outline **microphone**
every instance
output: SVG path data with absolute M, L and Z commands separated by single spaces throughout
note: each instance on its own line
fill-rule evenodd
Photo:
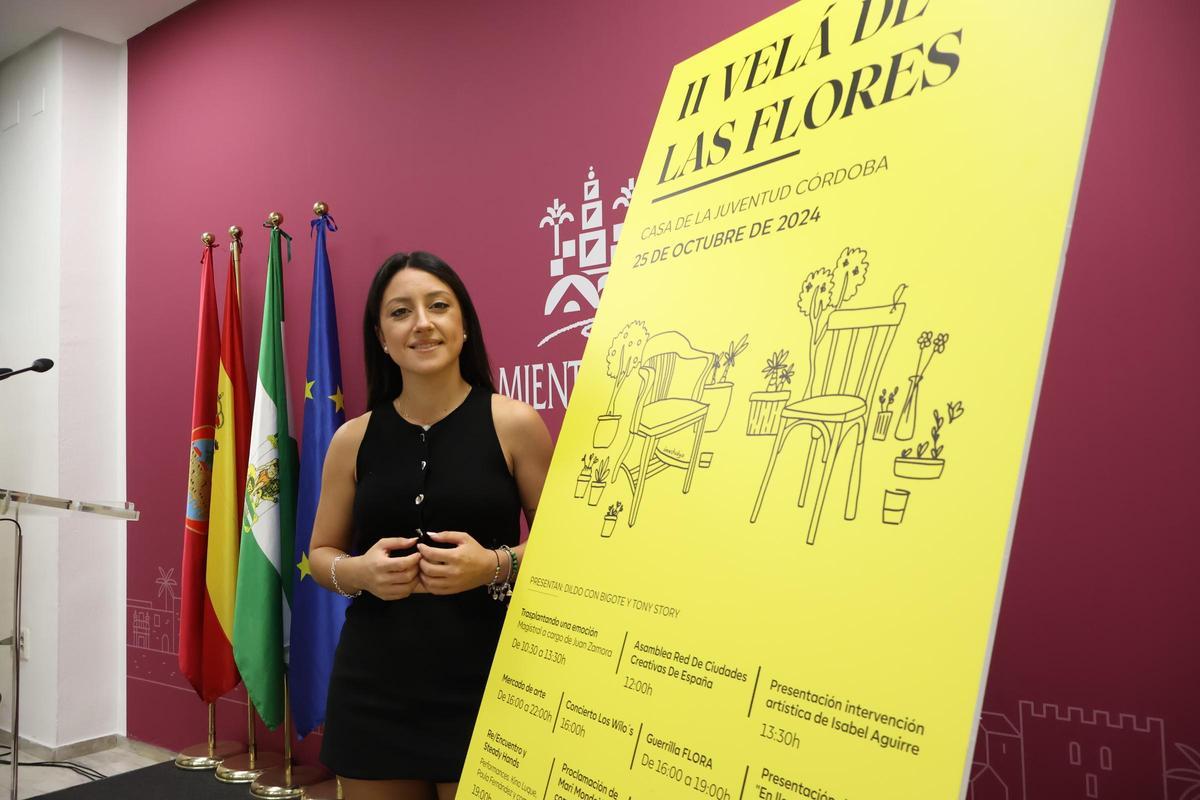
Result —
M 0 368 L 0 381 L 2 381 L 22 373 L 31 371 L 41 373 L 48 371 L 54 366 L 54 362 L 50 359 L 46 358 L 38 358 L 29 366 L 15 371 L 10 368 Z

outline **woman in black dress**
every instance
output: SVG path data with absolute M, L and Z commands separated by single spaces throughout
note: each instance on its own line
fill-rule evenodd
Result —
M 313 576 L 326 588 L 355 598 L 346 615 L 331 678 L 321 759 L 341 777 L 347 800 L 446 800 L 454 796 L 504 616 L 503 598 L 521 559 L 519 513 L 532 522 L 550 459 L 552 443 L 543 421 L 530 406 L 495 393 L 477 314 L 462 282 L 446 263 L 426 252 L 390 256 L 378 271 L 369 290 L 364 318 L 364 343 L 370 411 L 344 424 L 335 434 L 326 457 L 310 555 Z

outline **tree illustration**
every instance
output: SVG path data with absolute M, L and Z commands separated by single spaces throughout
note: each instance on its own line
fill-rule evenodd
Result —
M 626 324 L 614 338 L 608 350 L 606 363 L 608 376 L 614 379 L 615 384 L 607 409 L 608 415 L 613 415 L 618 395 L 627 378 L 641 366 L 643 350 L 649 337 L 649 332 L 643 321 L 638 320 Z
M 866 250 L 846 247 L 842 250 L 832 269 L 823 267 L 812 271 L 805 278 L 797 303 L 800 313 L 808 319 L 810 330 L 808 375 L 804 397 L 810 397 L 815 376 L 817 352 L 828 330 L 829 319 L 832 313 L 854 297 L 866 281 L 869 266 Z
M 1200 800 L 1200 752 L 1190 746 L 1180 743 L 1176 743 L 1176 748 L 1189 763 L 1191 767 L 1179 767 L 1170 769 L 1165 773 L 1169 779 L 1186 783 L 1176 800 Z
M 167 570 L 158 566 L 158 576 L 156 580 L 157 592 L 157 597 L 162 597 L 167 594 L 171 600 L 178 599 L 174 589 L 178 584 L 174 577 L 174 568 Z M 171 605 L 168 601 L 167 606 Z
M 557 258 L 561 253 L 561 248 L 559 226 L 567 221 L 574 221 L 574 217 L 556 197 L 551 206 L 546 207 L 547 215 L 542 218 L 539 224 L 539 229 L 551 224 L 554 234 L 554 254 Z

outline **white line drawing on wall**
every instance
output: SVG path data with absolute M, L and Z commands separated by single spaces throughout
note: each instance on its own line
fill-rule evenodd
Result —
M 177 593 L 178 582 L 175 577 L 175 569 L 159 566 L 156 581 L 156 601 L 127 598 L 127 645 L 132 648 L 167 654 L 177 654 L 178 648 L 180 609 L 180 599 Z
M 578 209 L 578 217 L 557 196 L 545 209 L 545 214 L 539 221 L 539 228 L 551 227 L 553 236 L 553 254 L 549 261 L 549 276 L 555 280 L 548 293 L 544 304 L 543 315 L 552 318 L 556 326 L 537 343 L 538 347 L 567 332 L 577 330 L 585 339 L 589 334 L 623 225 L 623 218 L 610 224 L 605 221 L 605 204 L 601 196 L 601 185 L 594 168 L 590 167 L 582 188 L 582 201 Z M 619 187 L 619 195 L 611 204 L 610 212 L 628 208 L 634 191 L 635 179 L 630 177 L 626 185 Z M 579 224 L 579 233 L 568 235 L 568 222 Z
M 1017 725 L 1002 713 L 986 711 L 982 714 L 967 795 L 968 800 L 1081 800 L 1130 798 L 1129 789 L 1137 786 L 1139 800 L 1195 800 L 1200 794 L 1200 754 L 1184 745 L 1175 746 L 1196 769 L 1166 767 L 1167 752 L 1163 718 L 1145 717 L 1043 703 L 1020 701 Z M 1172 797 L 1169 793 L 1169 779 L 1182 784 L 1179 795 Z

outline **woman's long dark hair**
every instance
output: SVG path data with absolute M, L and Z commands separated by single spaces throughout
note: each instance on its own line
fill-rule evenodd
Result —
M 428 252 L 415 251 L 411 253 L 398 252 L 386 259 L 375 275 L 368 292 L 363 319 L 364 360 L 368 393 L 368 408 L 372 409 L 399 396 L 403 387 L 402 373 L 396 363 L 382 350 L 377 333 L 380 323 L 380 313 L 386 289 L 395 274 L 406 268 L 419 269 L 432 275 L 447 285 L 455 296 L 461 308 L 466 337 L 459 358 L 460 372 L 464 380 L 473 387 L 485 388 L 494 393 L 495 388 L 478 316 L 467 289 L 455 271 L 440 258 Z

